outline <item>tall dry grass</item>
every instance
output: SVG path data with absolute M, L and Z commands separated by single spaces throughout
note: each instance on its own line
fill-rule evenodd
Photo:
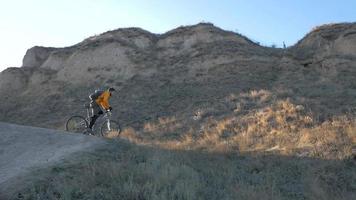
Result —
M 351 116 L 339 116 L 320 122 L 314 114 L 303 105 L 293 103 L 290 99 L 280 99 L 265 90 L 253 91 L 227 97 L 225 103 L 233 109 L 228 110 L 221 116 L 214 115 L 216 108 L 212 107 L 199 109 L 190 116 L 186 116 L 180 119 L 174 116 L 173 117 L 161 118 L 155 122 L 150 122 L 145 124 L 143 130 L 135 130 L 130 128 L 121 135 L 122 138 L 126 138 L 137 144 L 150 144 L 159 146 L 168 149 L 205 149 L 209 151 L 226 152 L 238 151 L 239 152 L 273 152 L 285 155 L 293 155 L 315 157 L 329 159 L 341 159 L 351 157 L 356 146 L 356 119 Z

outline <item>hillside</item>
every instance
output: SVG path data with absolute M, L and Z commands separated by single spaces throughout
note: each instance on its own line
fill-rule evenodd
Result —
M 63 130 L 66 119 L 73 114 L 85 114 L 83 103 L 88 102 L 88 95 L 97 87 L 114 86 L 118 91 L 111 99 L 114 117 L 120 121 L 124 129 L 119 138 L 112 134 L 103 148 L 95 149 L 97 141 L 105 141 L 91 136 L 65 134 L 61 131 L 19 126 L 0 123 L 0 196 L 4 190 L 14 199 L 231 199 L 350 199 L 355 196 L 356 152 L 356 23 L 330 24 L 315 28 L 295 45 L 286 49 L 262 47 L 240 34 L 223 30 L 207 22 L 191 26 L 180 27 L 163 34 L 153 34 L 139 28 L 116 29 L 88 38 L 77 44 L 66 48 L 34 47 L 27 51 L 21 68 L 9 68 L 0 73 L 0 121 Z M 79 155 L 74 152 L 94 150 Z
M 344 158 L 350 156 L 355 145 L 356 87 L 356 23 L 332 24 L 319 27 L 308 34 L 294 46 L 286 49 L 269 48 L 260 46 L 243 36 L 233 32 L 226 31 L 207 23 L 190 26 L 181 27 L 160 35 L 150 33 L 138 28 L 118 29 L 88 38 L 78 44 L 64 48 L 33 47 L 27 51 L 21 68 L 10 68 L 0 73 L 0 121 L 10 122 L 43 127 L 62 129 L 65 121 L 71 114 L 84 113 L 83 104 L 88 101 L 87 96 L 96 88 L 106 86 L 116 87 L 119 91 L 111 100 L 114 110 L 114 116 L 120 120 L 125 128 L 126 137 L 135 142 L 161 145 L 170 148 L 203 148 L 222 151 L 229 150 L 235 151 L 276 150 L 288 153 L 331 158 Z
M 67 133 L 62 131 L 0 123 L 0 199 L 9 200 L 56 199 L 69 199 L 73 200 L 94 199 L 200 199 L 212 200 L 219 199 L 247 199 L 251 200 L 266 199 L 270 200 L 289 199 L 330 199 L 347 200 L 352 199 L 356 192 L 355 188 L 356 172 L 355 162 L 351 160 L 330 160 L 292 156 L 276 155 L 272 153 L 261 153 L 209 152 L 197 150 L 184 151 L 162 149 L 154 146 L 136 145 L 124 140 L 105 140 L 98 137 Z

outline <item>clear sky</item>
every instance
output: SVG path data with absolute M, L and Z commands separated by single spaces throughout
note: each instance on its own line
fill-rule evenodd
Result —
M 281 46 L 284 40 L 287 46 L 294 44 L 315 26 L 327 23 L 350 22 L 356 22 L 356 0 L 125 0 L 0 0 L 0 71 L 8 67 L 21 67 L 23 57 L 27 49 L 36 45 L 40 46 L 61 47 L 73 45 L 90 36 L 118 28 L 127 27 L 140 27 L 154 33 L 162 33 L 182 25 L 190 25 L 202 22 L 211 22 L 224 29 L 238 32 L 264 45 L 274 45 Z

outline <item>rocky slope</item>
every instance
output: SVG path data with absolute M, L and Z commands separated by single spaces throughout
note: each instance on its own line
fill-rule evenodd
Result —
M 23 67 L 4 70 L 0 75 L 0 121 L 12 122 L 45 127 L 62 128 L 66 118 L 75 113 L 84 113 L 83 104 L 88 101 L 87 97 L 96 87 L 111 86 L 120 89 L 112 99 L 114 110 L 114 116 L 120 120 L 124 126 L 139 132 L 156 129 L 146 129 L 151 124 L 164 124 L 165 119 L 174 119 L 175 124 L 161 135 L 160 139 L 178 138 L 188 131 L 198 133 L 211 119 L 220 120 L 233 115 L 241 118 L 253 116 L 257 112 L 282 101 L 288 102 L 295 107 L 303 108 L 304 114 L 312 119 L 315 127 L 336 117 L 346 115 L 354 121 L 356 105 L 356 23 L 350 23 L 326 25 L 316 28 L 295 45 L 286 49 L 269 48 L 260 46 L 239 34 L 223 30 L 207 23 L 181 27 L 160 35 L 150 33 L 138 28 L 119 29 L 91 37 L 71 47 L 59 48 L 34 47 L 28 50 L 23 60 Z M 265 131 L 270 133 L 273 122 L 267 120 L 268 126 Z

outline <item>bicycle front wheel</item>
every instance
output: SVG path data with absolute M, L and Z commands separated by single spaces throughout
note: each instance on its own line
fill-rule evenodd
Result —
M 88 127 L 88 123 L 85 119 L 84 117 L 80 116 L 72 116 L 67 120 L 65 128 L 66 128 L 66 131 L 71 132 L 77 133 L 81 133 L 85 132 L 87 127 Z
M 106 120 L 102 125 L 100 129 L 101 136 L 106 137 L 117 137 L 119 136 L 121 132 L 121 128 L 119 122 L 112 120 Z

